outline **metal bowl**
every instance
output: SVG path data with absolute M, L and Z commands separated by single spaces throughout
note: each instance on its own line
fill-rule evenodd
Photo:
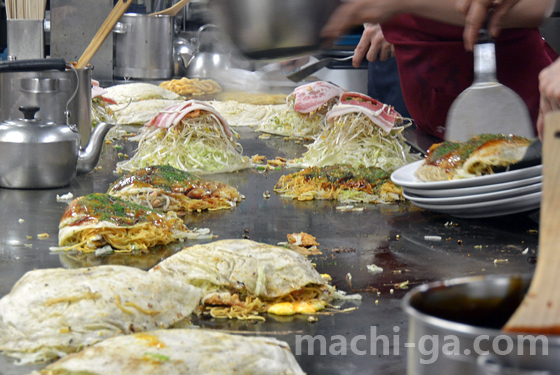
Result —
M 209 7 L 214 18 L 213 22 L 224 30 L 243 54 L 252 59 L 271 59 L 291 57 L 306 54 L 320 50 L 322 42 L 319 33 L 331 14 L 340 2 L 339 0 L 209 0 Z
M 421 285 L 408 293 L 403 300 L 403 308 L 409 316 L 409 332 L 408 343 L 404 345 L 409 348 L 407 353 L 408 375 L 481 375 L 505 374 L 528 375 L 560 375 L 560 336 L 545 336 L 504 333 L 501 329 L 520 304 L 529 286 L 531 279 L 531 275 L 493 275 L 453 279 Z M 452 341 L 457 345 L 449 346 Z

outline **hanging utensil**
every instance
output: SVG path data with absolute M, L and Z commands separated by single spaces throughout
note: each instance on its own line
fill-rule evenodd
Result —
M 483 28 L 479 33 L 478 41 L 474 48 L 474 79 L 473 84 L 461 93 L 452 104 L 447 115 L 445 136 L 446 140 L 466 141 L 476 135 L 485 133 L 510 134 L 531 138 L 535 136 L 529 112 L 525 103 L 514 91 L 498 82 L 496 75 L 495 45 L 491 38 L 487 29 Z
M 132 0 L 119 0 L 118 2 L 105 20 L 96 34 L 80 58 L 76 66 L 77 69 L 82 69 L 86 67 L 93 56 L 109 34 L 117 22 L 129 7 L 132 3 Z
M 164 15 L 175 16 L 179 11 L 183 9 L 186 4 L 190 2 L 190 0 L 182 0 L 177 3 L 171 7 L 157 12 L 156 12 L 149 14 L 153 16 L 158 15 Z
M 560 183 L 560 110 L 545 115 L 543 158 L 543 179 L 541 213 L 539 236 L 538 263 L 529 289 L 523 301 L 503 329 L 509 332 L 521 332 L 560 335 L 560 293 L 558 293 L 558 285 L 560 281 L 560 252 L 558 248 L 560 241 L 560 195 L 557 188 Z

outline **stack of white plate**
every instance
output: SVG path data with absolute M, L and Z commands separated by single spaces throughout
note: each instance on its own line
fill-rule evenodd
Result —
M 415 205 L 422 208 L 443 213 L 462 218 L 479 218 L 499 216 L 534 210 L 540 208 L 542 181 L 542 165 L 511 171 L 471 178 L 456 180 L 429 182 L 420 181 L 414 174 L 423 162 L 422 160 L 402 167 L 395 171 L 391 176 L 392 181 L 403 188 L 403 195 Z

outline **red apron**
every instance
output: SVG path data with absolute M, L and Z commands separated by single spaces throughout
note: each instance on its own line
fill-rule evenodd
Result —
M 402 14 L 381 25 L 386 40 L 394 45 L 403 96 L 407 107 L 417 127 L 432 135 L 443 138 L 447 113 L 452 103 L 459 94 L 473 83 L 473 53 L 465 51 L 462 36 L 463 28 L 407 14 Z M 538 116 L 540 95 L 538 85 L 538 75 L 541 70 L 555 60 L 558 56 L 542 38 L 539 29 L 504 29 L 496 40 L 497 80 L 518 93 L 528 106 L 534 127 Z

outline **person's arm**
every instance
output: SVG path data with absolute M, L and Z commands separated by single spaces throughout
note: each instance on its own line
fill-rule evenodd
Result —
M 326 38 L 336 38 L 354 26 L 360 25 L 364 23 L 381 23 L 401 13 L 409 13 L 443 22 L 461 26 L 465 25 L 465 17 L 457 8 L 455 1 L 449 0 L 349 0 L 341 4 L 335 11 L 323 29 L 321 35 Z M 520 0 L 512 9 L 501 25 L 505 28 L 536 27 L 540 26 L 552 11 L 555 0 Z
M 478 36 L 478 31 L 482 26 L 486 18 L 489 13 L 489 9 L 492 9 L 492 13 L 489 17 L 488 28 L 493 38 L 498 36 L 501 28 L 508 24 L 508 20 L 509 14 L 512 10 L 521 0 L 457 0 L 456 5 L 458 10 L 465 15 L 465 28 L 463 36 L 466 50 L 472 50 Z M 535 7 L 528 16 L 527 22 L 541 22 L 540 17 L 548 17 L 551 13 L 556 0 L 547 1 L 535 1 Z M 527 4 L 523 3 L 520 7 L 524 10 Z M 529 20 L 530 16 L 534 18 L 534 21 Z
M 377 60 L 384 61 L 394 56 L 394 49 L 392 44 L 388 43 L 385 39 L 380 26 L 377 24 L 364 24 L 364 31 L 358 44 L 354 51 L 353 62 L 354 67 L 359 67 L 364 57 L 369 61 L 372 62 Z
M 539 76 L 540 104 L 540 110 L 537 125 L 539 136 L 542 139 L 544 124 L 544 115 L 549 112 L 553 111 L 560 110 L 560 57 L 553 64 L 542 70 Z

